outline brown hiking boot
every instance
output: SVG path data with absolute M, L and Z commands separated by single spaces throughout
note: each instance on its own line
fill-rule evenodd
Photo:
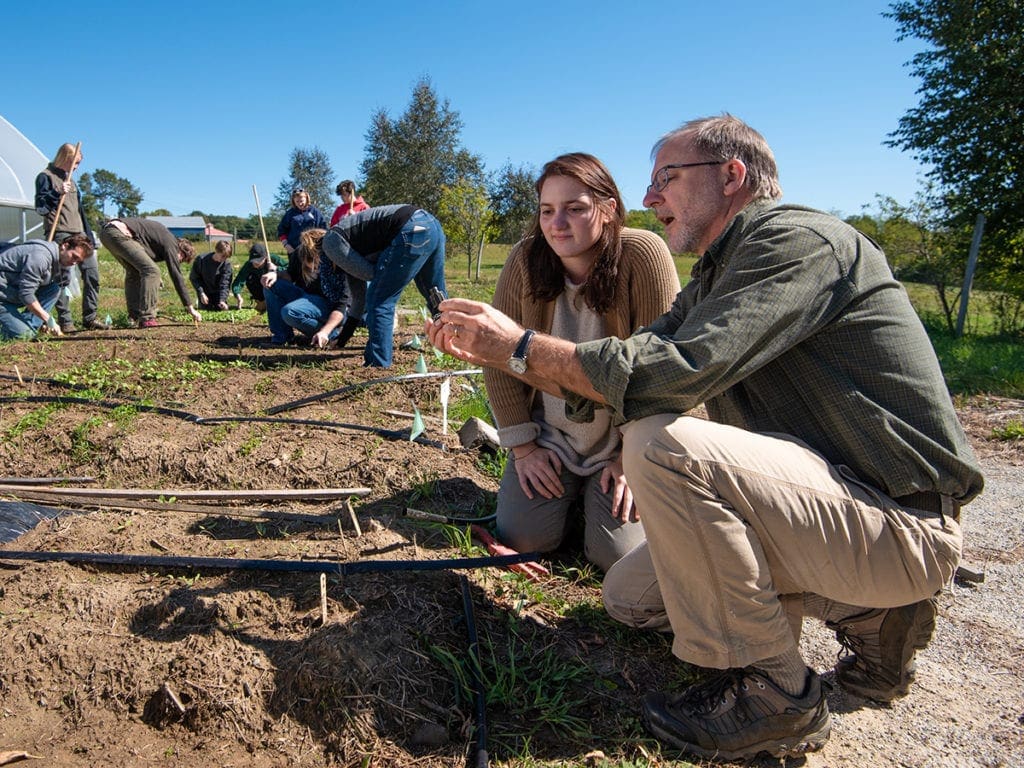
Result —
M 836 665 L 836 680 L 847 690 L 857 695 L 884 703 L 907 694 L 916 672 L 914 661 L 915 652 L 927 646 L 934 630 L 937 611 L 937 600 L 933 597 L 906 606 L 884 609 L 873 609 L 837 622 L 827 622 L 844 648 L 852 653 L 840 657 Z
M 750 758 L 762 753 L 781 758 L 800 755 L 822 749 L 830 734 L 830 715 L 818 675 L 809 669 L 805 692 L 799 697 L 789 695 L 756 668 L 726 670 L 707 681 L 693 686 L 675 697 L 655 692 L 644 697 L 642 715 L 647 729 L 659 739 L 686 752 L 703 757 L 731 760 Z

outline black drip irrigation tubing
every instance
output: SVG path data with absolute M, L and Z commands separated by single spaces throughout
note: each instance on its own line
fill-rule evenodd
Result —
M 460 575 L 464 614 L 466 621 L 468 641 L 468 650 L 471 680 L 474 692 L 475 706 L 475 732 L 476 740 L 475 761 L 468 761 L 468 768 L 487 768 L 489 761 L 487 747 L 486 695 L 481 674 L 482 670 L 474 610 L 470 589 L 469 581 L 465 575 Z
M 385 377 L 356 383 L 340 388 L 268 408 L 267 413 L 271 415 L 294 409 L 316 402 L 378 384 L 429 378 L 442 378 L 456 376 L 464 376 L 481 374 L 483 369 L 462 369 L 464 370 L 407 374 Z
M 148 412 L 180 419 L 192 423 L 207 425 L 230 422 L 235 423 L 270 423 L 293 424 L 336 429 L 345 429 L 373 433 L 393 440 L 404 439 L 410 434 L 410 430 L 395 430 L 366 425 L 318 420 L 248 416 L 203 417 L 185 411 L 147 404 L 131 400 L 115 401 L 57 395 L 33 395 L 0 397 L 0 403 L 69 403 L 91 405 L 111 410 L 129 405 L 139 411 Z M 412 441 L 432 447 L 444 448 L 442 443 L 419 436 Z
M 182 410 L 147 404 L 134 399 L 115 401 L 69 396 L 18 396 L 0 397 L 0 403 L 14 403 L 18 402 L 41 403 L 45 402 L 87 404 L 112 409 L 129 404 L 137 410 L 168 416 L 199 424 L 236 423 L 275 423 L 346 429 L 378 434 L 389 439 L 405 439 L 410 432 L 406 430 L 394 430 L 366 425 L 327 421 L 280 418 L 276 419 L 268 417 L 353 391 L 380 384 L 431 378 L 441 378 L 482 374 L 482 369 L 465 369 L 456 371 L 417 373 L 390 376 L 357 383 L 290 402 L 273 406 L 267 410 L 267 417 L 252 416 L 203 417 Z M 51 378 L 32 378 L 31 382 L 42 382 L 70 389 L 80 389 L 73 385 Z M 443 443 L 418 437 L 413 441 L 433 447 L 444 448 Z M 25 383 L 25 378 L 7 374 L 0 374 L 0 378 Z
M 318 560 L 309 561 L 142 555 L 84 552 L 0 550 L 0 559 L 23 560 L 38 562 L 62 562 L 159 568 L 176 568 L 319 573 L 342 576 L 356 574 L 407 571 L 432 571 L 489 567 L 502 567 L 538 560 L 541 556 L 537 552 L 512 555 L 432 560 L 369 560 L 350 562 L 337 562 Z
M 301 425 L 329 428 L 337 428 L 374 433 L 390 439 L 407 439 L 410 433 L 409 429 L 395 430 L 365 425 L 320 420 L 251 416 L 227 416 L 225 417 L 196 417 L 196 422 L 200 424 L 211 424 L 233 422 L 271 423 Z M 439 448 L 445 447 L 441 442 L 428 439 L 418 435 L 413 441 L 421 444 Z

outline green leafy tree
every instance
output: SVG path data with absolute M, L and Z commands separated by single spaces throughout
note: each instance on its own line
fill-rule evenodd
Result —
M 525 236 L 537 209 L 538 200 L 534 182 L 539 173 L 533 167 L 526 165 L 515 167 L 507 163 L 491 177 L 489 191 L 495 231 L 495 239 L 499 242 L 513 244 Z
M 437 211 L 448 240 L 462 249 L 467 254 L 467 278 L 472 280 L 474 258 L 476 254 L 476 279 L 479 279 L 480 269 L 483 247 L 494 231 L 493 216 L 487 189 L 482 183 L 467 179 L 459 179 L 453 185 L 443 185 Z
M 910 71 L 921 80 L 919 104 L 904 115 L 886 144 L 909 151 L 918 159 L 932 166 L 929 174 L 947 196 L 949 209 L 962 225 L 972 225 L 977 212 L 988 217 L 987 233 L 1002 232 L 1009 241 L 1024 229 L 1024 143 L 1020 129 L 1024 121 L 1024 4 L 1018 0 L 909 0 L 893 3 L 885 16 L 897 22 L 899 39 L 918 38 L 928 45 L 909 61 Z
M 651 231 L 663 237 L 665 233 L 664 225 L 658 220 L 654 209 L 635 209 L 627 211 L 625 219 L 625 226 L 638 229 L 643 229 Z
M 139 206 L 143 198 L 143 193 L 126 179 L 115 174 L 105 169 L 97 169 L 91 177 L 87 174 L 83 174 L 79 181 L 79 186 L 85 193 L 85 181 L 89 182 L 88 192 L 101 218 L 106 218 L 108 204 L 113 206 L 116 210 L 116 216 L 122 217 L 129 216 L 139 216 Z
M 376 205 L 407 203 L 436 213 L 443 188 L 461 179 L 482 180 L 483 168 L 481 159 L 460 146 L 461 119 L 456 111 L 452 110 L 447 99 L 440 102 L 428 79 L 421 79 L 414 87 L 409 106 L 400 118 L 393 122 L 384 109 L 373 114 L 367 134 L 364 158 L 361 164 L 361 173 L 365 180 L 362 192 Z
M 876 195 L 878 214 L 874 217 L 864 216 L 868 221 L 847 221 L 876 240 L 883 249 L 896 277 L 901 280 L 926 284 L 934 287 L 947 327 L 952 331 L 955 326 L 955 318 L 962 288 L 962 277 L 970 232 L 947 223 L 948 215 L 941 201 L 936 198 L 934 184 L 925 184 L 908 206 L 889 196 Z
M 285 211 L 291 206 L 292 191 L 297 187 L 301 187 L 307 192 L 313 205 L 319 209 L 328 220 L 333 209 L 331 205 L 335 186 L 335 175 L 327 155 L 318 147 L 309 148 L 297 147 L 292 150 L 289 160 L 289 175 L 279 183 L 274 202 L 275 208 Z
M 78 181 L 78 185 L 80 193 L 83 210 L 92 230 L 97 233 L 104 216 L 102 206 L 93 193 L 93 185 L 92 176 L 88 173 L 82 173 Z

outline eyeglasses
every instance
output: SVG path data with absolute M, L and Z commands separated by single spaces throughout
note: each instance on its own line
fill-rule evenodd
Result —
M 674 177 L 669 175 L 669 170 L 703 166 L 719 165 L 728 162 L 728 160 L 719 160 L 715 161 L 707 161 L 687 163 L 669 164 L 663 166 L 655 171 L 652 184 L 648 185 L 646 192 L 649 194 L 653 191 L 659 193 L 663 191 Z

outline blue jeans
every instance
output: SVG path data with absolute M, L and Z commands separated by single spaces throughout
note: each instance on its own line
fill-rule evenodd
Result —
M 6 340 L 35 338 L 43 322 L 38 317 L 30 312 L 22 305 L 4 301 L 0 303 L 0 338 Z M 59 282 L 55 281 L 38 289 L 36 293 L 36 299 L 48 313 L 52 310 L 62 289 Z
M 283 343 L 291 339 L 296 331 L 309 339 L 319 330 L 331 312 L 331 305 L 324 297 L 308 292 L 291 281 L 278 278 L 270 288 L 265 290 L 266 309 L 272 342 Z M 340 330 L 340 326 L 330 333 L 330 338 L 334 338 Z
M 379 254 L 372 281 L 367 285 L 365 322 L 369 332 L 369 339 L 364 352 L 364 365 L 389 368 L 392 362 L 395 308 L 403 290 L 412 280 L 425 299 L 434 285 L 446 291 L 444 271 L 445 255 L 445 235 L 437 219 L 425 211 L 417 210 L 387 248 Z

